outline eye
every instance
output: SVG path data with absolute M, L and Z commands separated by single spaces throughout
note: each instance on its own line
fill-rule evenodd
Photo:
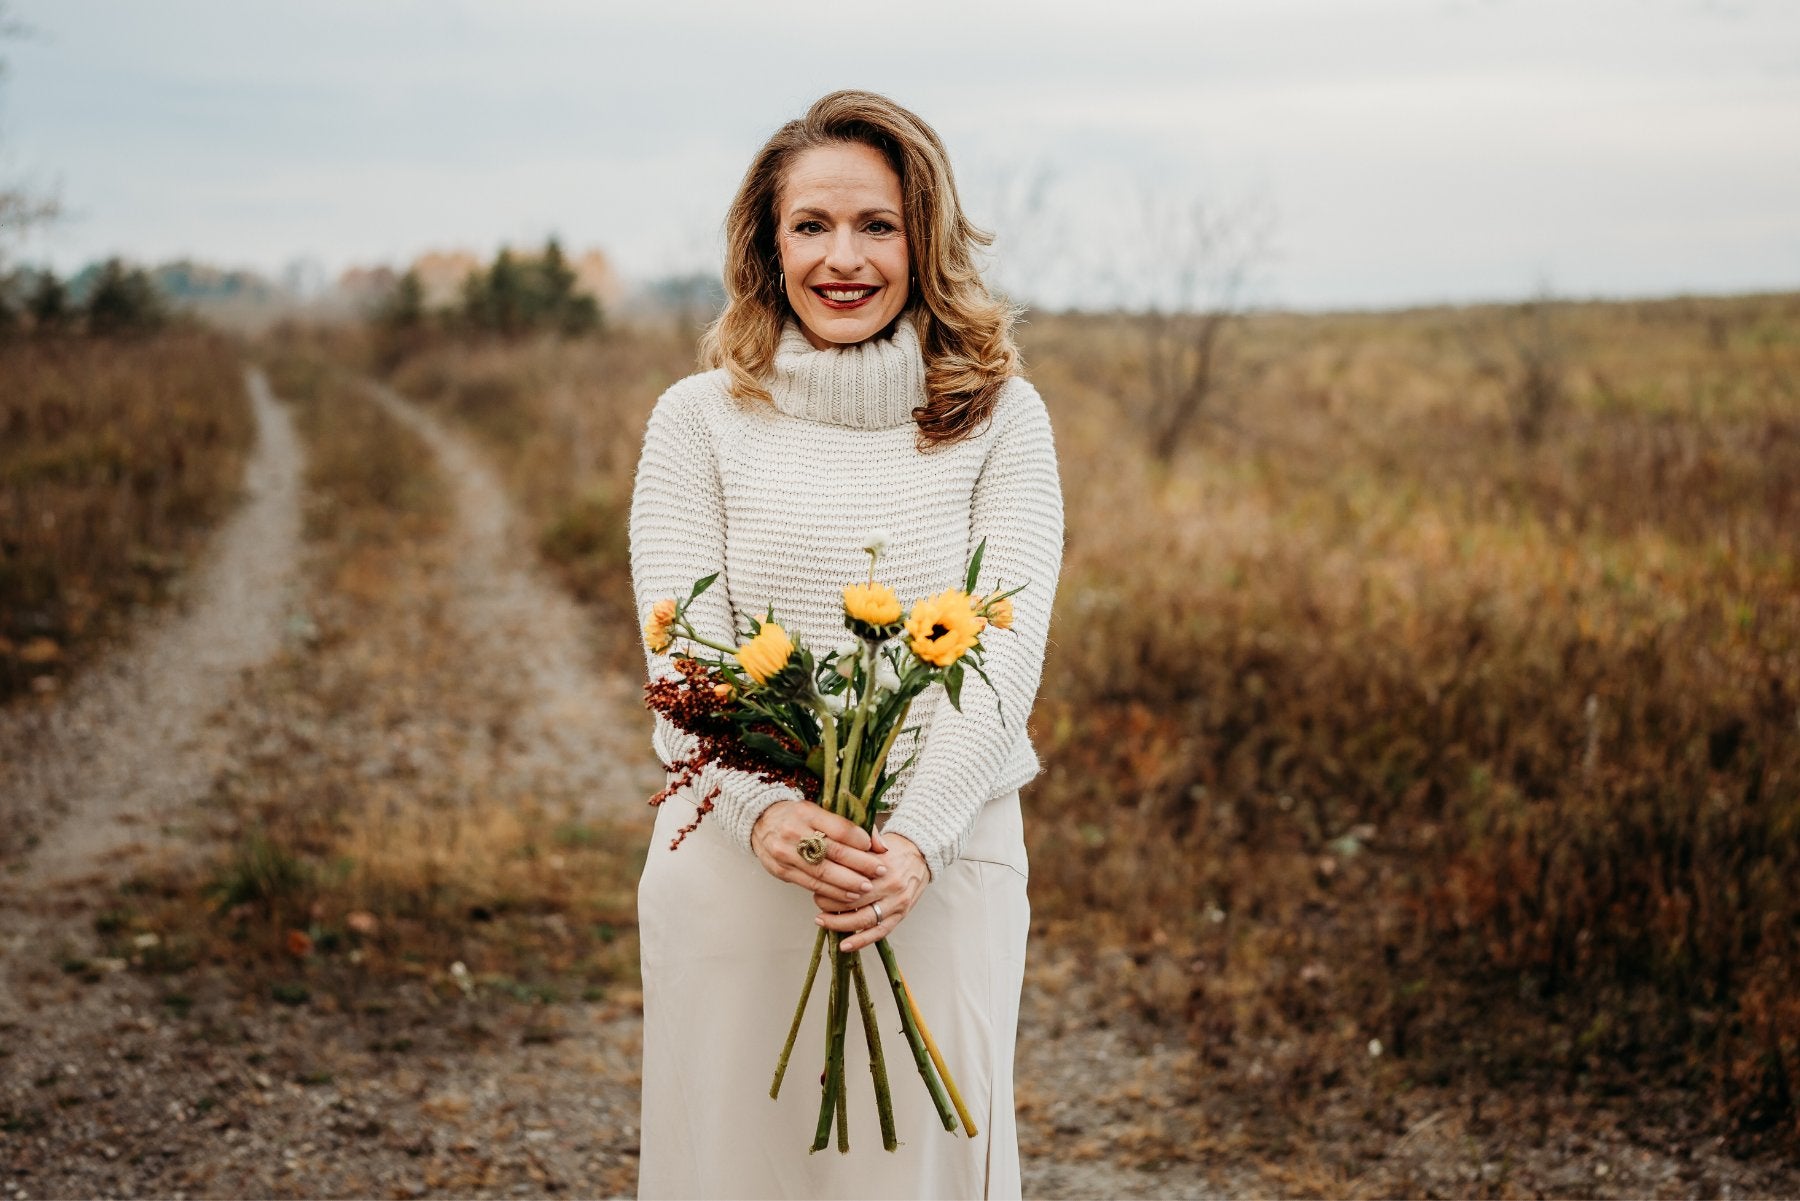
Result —
M 882 236 L 899 232 L 898 227 L 891 223 L 884 220 L 877 219 L 872 221 L 865 227 L 867 231 L 878 236 Z
M 791 232 L 802 234 L 815 234 L 823 231 L 823 224 L 815 219 L 805 219 L 795 223 Z

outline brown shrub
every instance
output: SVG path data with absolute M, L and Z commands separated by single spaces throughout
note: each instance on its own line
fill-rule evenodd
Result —
M 245 456 L 255 432 L 235 347 L 221 336 L 186 329 L 143 341 L 32 340 L 0 345 L 0 698 L 0 703 L 38 684 L 47 688 L 84 658 L 137 605 L 156 602 L 239 494 Z

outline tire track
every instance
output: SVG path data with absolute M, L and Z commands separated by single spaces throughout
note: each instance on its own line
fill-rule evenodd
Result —
M 0 938 L 0 1013 L 24 1003 L 13 978 L 22 948 L 49 935 L 99 879 L 119 876 L 146 847 L 179 850 L 167 829 L 210 785 L 222 733 L 209 720 L 232 698 L 242 674 L 278 653 L 294 596 L 301 541 L 300 500 L 304 453 L 287 410 L 276 400 L 262 371 L 248 367 L 244 379 L 256 421 L 257 441 L 245 471 L 245 501 L 223 524 L 192 574 L 182 600 L 152 615 L 121 652 L 83 673 L 55 706 L 0 715 L 0 860 L 9 861 L 0 900 L 5 932 Z
M 650 720 L 635 681 L 597 669 L 586 629 L 591 619 L 576 601 L 546 578 L 534 562 L 533 541 L 499 480 L 479 450 L 426 409 L 377 381 L 363 383 L 372 400 L 426 442 L 455 496 L 456 620 L 476 650 L 510 664 L 519 682 L 522 708 L 513 718 L 508 770 L 522 773 L 540 795 L 574 795 L 582 798 L 577 816 L 645 822 L 644 800 L 663 785 L 663 773 L 650 748 Z

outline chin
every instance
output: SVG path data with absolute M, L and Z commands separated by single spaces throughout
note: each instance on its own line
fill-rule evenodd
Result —
M 890 326 L 901 313 L 897 310 L 884 315 L 845 314 L 827 311 L 807 314 L 807 326 L 820 338 L 838 345 L 851 345 L 865 341 L 879 334 Z

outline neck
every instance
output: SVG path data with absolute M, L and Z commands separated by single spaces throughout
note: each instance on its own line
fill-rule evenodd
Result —
M 788 415 L 824 423 L 872 429 L 891 428 L 911 421 L 913 410 L 925 403 L 924 362 L 913 320 L 904 314 L 894 323 L 891 336 L 877 336 L 860 343 L 815 348 L 798 322 L 790 318 L 782 333 L 769 383 L 774 406 Z

